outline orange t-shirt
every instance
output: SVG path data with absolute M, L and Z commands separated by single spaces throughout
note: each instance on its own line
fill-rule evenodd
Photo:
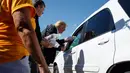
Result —
M 0 4 L 1 2 L 0 7 L 0 63 L 2 63 L 14 61 L 20 59 L 24 56 L 30 55 L 29 54 L 29 53 L 25 47 L 24 46 L 21 39 L 18 34 L 15 28 L 15 26 L 13 20 L 12 15 L 16 10 L 27 7 L 30 8 L 31 12 L 31 16 L 34 17 L 35 15 L 35 8 L 33 7 L 32 0 L 0 0 L 1 1 Z M 36 25 L 31 25 L 35 28 Z

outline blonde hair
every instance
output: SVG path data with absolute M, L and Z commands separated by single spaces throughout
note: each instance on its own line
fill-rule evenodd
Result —
M 55 27 L 59 27 L 63 25 L 66 27 L 68 25 L 63 21 L 60 20 L 55 23 Z

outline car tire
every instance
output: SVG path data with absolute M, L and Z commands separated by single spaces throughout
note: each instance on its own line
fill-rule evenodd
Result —
M 59 73 L 59 70 L 57 65 L 53 67 L 55 68 L 52 70 L 54 70 L 53 73 Z
M 107 73 L 130 73 L 130 63 L 123 63 L 121 64 L 115 64 L 115 66 L 113 66 L 113 67 L 109 69 Z
M 126 68 L 124 69 L 120 69 L 116 68 L 118 69 L 114 69 L 107 73 L 130 73 L 130 69 Z

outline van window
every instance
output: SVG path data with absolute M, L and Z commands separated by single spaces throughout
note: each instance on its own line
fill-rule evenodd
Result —
M 129 17 L 130 17 L 130 0 L 118 0 L 118 1 L 122 7 Z
M 71 49 L 79 44 L 80 39 L 81 35 L 79 32 L 77 36 L 74 36 L 74 39 L 72 43 L 69 48 L 70 49 Z
M 70 50 L 74 47 L 78 45 L 79 43 L 80 45 L 81 35 L 83 26 L 81 26 L 74 32 L 73 37 L 74 35 L 74 40 L 71 42 L 67 44 L 66 52 L 68 49 Z
M 88 20 L 85 24 L 86 24 L 85 29 L 86 33 L 85 31 L 83 38 L 84 36 L 84 41 L 83 42 L 93 38 L 100 35 L 112 30 L 115 29 L 115 28 L 112 16 L 109 9 L 107 8 L 103 10 L 98 13 Z

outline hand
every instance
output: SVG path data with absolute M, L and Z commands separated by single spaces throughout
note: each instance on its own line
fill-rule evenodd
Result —
M 65 51 L 66 48 L 65 47 L 61 47 L 61 51 Z
M 41 45 L 46 48 L 52 48 L 53 47 L 51 43 L 49 42 L 50 41 L 44 38 L 41 42 Z
M 40 73 L 44 73 L 43 68 L 39 66 L 38 68 Z
M 68 37 L 64 39 L 65 41 L 66 42 L 70 42 L 74 40 L 74 38 L 75 37 L 71 36 L 69 37 Z
M 42 73 L 51 73 L 49 69 L 48 70 L 47 72 L 44 71 L 42 66 L 37 67 L 39 68 L 39 72 Z

